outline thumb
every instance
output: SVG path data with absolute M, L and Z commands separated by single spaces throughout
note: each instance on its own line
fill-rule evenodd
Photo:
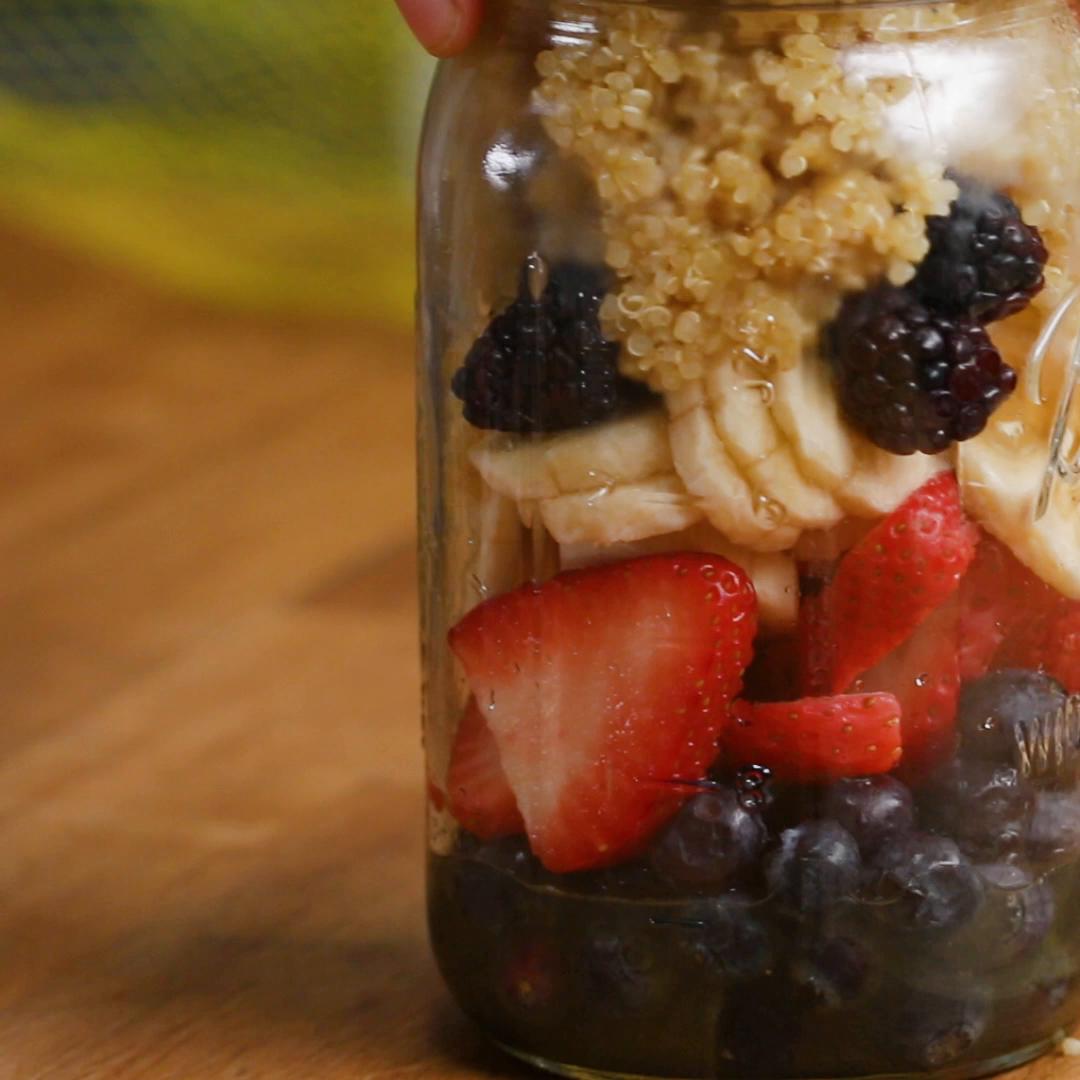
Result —
M 472 41 L 479 27 L 483 0 L 396 0 L 397 5 L 413 32 L 424 47 L 436 56 L 445 57 L 461 52 Z

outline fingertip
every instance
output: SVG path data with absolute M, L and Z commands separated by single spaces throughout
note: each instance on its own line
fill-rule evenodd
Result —
M 478 34 L 482 18 L 482 10 L 483 0 L 446 0 L 449 7 L 453 9 L 452 25 L 440 40 L 428 42 L 427 48 L 434 55 L 441 58 L 446 58 L 459 54 L 469 46 Z
M 482 0 L 397 0 L 398 6 L 413 32 L 424 47 L 436 57 L 449 57 L 461 52 L 470 44 L 478 32 L 482 15 Z

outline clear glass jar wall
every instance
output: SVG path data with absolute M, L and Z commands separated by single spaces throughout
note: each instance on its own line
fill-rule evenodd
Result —
M 1080 679 L 1080 445 L 1072 391 L 1080 365 L 1080 33 L 1066 0 L 815 6 L 508 0 L 493 4 L 483 42 L 436 77 L 421 169 L 421 495 L 432 938 L 443 974 L 461 1005 L 505 1048 L 552 1069 L 668 1077 L 978 1075 L 1043 1051 L 1080 1015 Z

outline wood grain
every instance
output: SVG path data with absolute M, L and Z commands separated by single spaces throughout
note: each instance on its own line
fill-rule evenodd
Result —
M 0 276 L 0 566 L 0 957 L 0 1080 L 326 1078 L 514 1077 L 523 1072 L 484 1045 L 447 1000 L 427 953 L 421 895 L 422 852 L 414 575 L 411 345 L 348 326 L 304 325 L 230 316 L 163 300 L 118 273 L 87 265 L 6 229 Z M 1080 1065 L 1054 1056 L 1026 1071 L 1027 1080 L 1080 1077 Z

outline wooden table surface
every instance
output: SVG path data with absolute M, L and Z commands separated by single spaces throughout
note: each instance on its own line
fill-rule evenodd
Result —
M 487 1048 L 449 1003 L 428 957 L 422 913 L 422 853 L 414 573 L 411 343 L 345 326 L 310 325 L 219 314 L 163 299 L 122 274 L 93 267 L 11 230 L 0 230 L 5 257 L 0 263 L 0 796 L 0 1080 L 323 1078 L 515 1077 L 523 1072 Z M 1029 1078 L 1080 1076 L 1080 1059 L 1053 1057 L 1026 1071 Z

